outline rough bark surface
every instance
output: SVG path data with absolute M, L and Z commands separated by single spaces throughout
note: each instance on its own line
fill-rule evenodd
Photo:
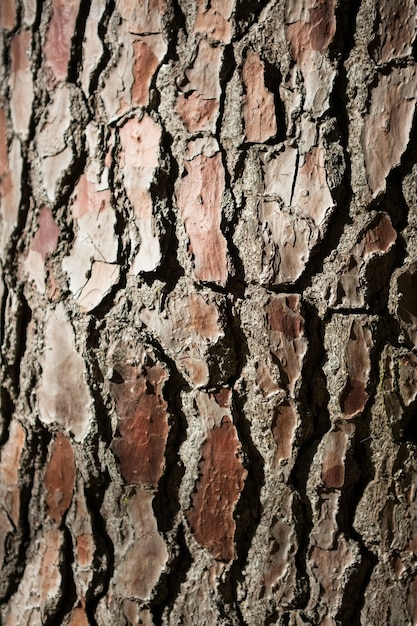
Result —
M 0 0 L 0 306 L 1 325 L 0 522 L 0 620 L 5 626 L 170 625 L 417 625 L 417 140 L 415 131 L 417 11 L 414 0 L 211 0 Z

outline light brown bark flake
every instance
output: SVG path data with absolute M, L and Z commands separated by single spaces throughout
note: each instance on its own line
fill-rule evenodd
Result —
M 195 291 L 191 291 L 187 297 L 178 296 L 171 297 L 168 301 L 166 309 L 159 314 L 157 310 L 141 309 L 141 319 L 159 338 L 177 363 L 180 370 L 196 387 L 205 386 L 208 382 L 210 374 L 208 360 L 211 344 L 215 345 L 220 338 L 224 336 L 223 328 L 219 318 L 219 312 L 215 302 L 206 299 Z
M 219 108 L 220 89 L 219 74 L 223 52 L 221 47 L 211 45 L 204 39 L 199 43 L 198 53 L 191 65 L 184 73 L 184 84 L 177 100 L 177 110 L 182 120 L 190 132 L 209 130 L 213 131 Z
M 417 71 L 413 65 L 402 68 L 393 68 L 389 74 L 379 74 L 377 85 L 371 90 L 369 112 L 365 118 L 362 139 L 368 183 L 374 198 L 386 190 L 386 179 L 392 169 L 399 165 L 401 157 L 407 147 L 413 122 L 417 97 L 416 91 Z
M 30 64 L 30 56 L 31 30 L 22 30 L 13 37 L 11 48 L 11 70 L 9 78 L 9 85 L 11 93 L 10 98 L 10 110 L 14 128 L 17 133 L 26 138 L 29 132 L 29 122 L 32 114 L 33 92 L 33 85 Z
M 19 140 L 14 138 L 9 148 L 7 138 L 7 120 L 4 110 L 0 107 L 0 256 L 3 254 L 12 233 L 15 227 L 19 208 L 21 190 L 20 185 L 20 181 L 23 159 L 22 161 L 21 146 Z
M 345 458 L 348 442 L 348 434 L 342 429 L 336 428 L 328 433 L 326 437 L 326 444 L 323 451 L 322 472 L 322 479 L 326 487 L 331 488 L 339 488 L 343 487 L 345 478 Z
M 321 586 L 323 591 L 321 599 L 327 610 L 328 617 L 334 617 L 339 607 L 342 600 L 341 587 L 341 582 L 346 573 L 352 566 L 357 559 L 356 550 L 345 537 L 341 533 L 334 548 L 327 550 L 316 547 L 312 548 L 311 558 L 314 574 Z
M 235 3 L 235 0 L 215 0 L 208 3 L 204 0 L 197 0 L 197 14 L 194 26 L 194 32 L 199 33 L 199 32 L 206 33 L 211 39 L 219 41 L 225 44 L 230 43 L 232 30 L 232 25 L 230 20 Z
M 365 258 L 374 254 L 388 252 L 394 244 L 397 238 L 397 232 L 393 227 L 390 217 L 385 213 L 380 213 L 367 232 L 362 245 L 364 246 L 363 255 Z
M 266 87 L 264 81 L 264 65 L 261 60 L 258 53 L 252 50 L 248 50 L 243 66 L 242 73 L 242 79 L 245 90 L 242 112 L 244 121 L 246 141 L 261 143 L 266 141 L 276 135 L 277 131 L 277 127 L 274 98 L 272 93 Z
M 5 510 L 15 526 L 19 524 L 20 510 L 20 496 L 19 477 L 21 456 L 26 438 L 25 432 L 22 426 L 14 419 L 9 427 L 9 437 L 7 441 L 0 450 L 0 474 L 1 478 L 0 485 L 0 507 Z
M 379 19 L 374 57 L 379 64 L 386 63 L 403 58 L 412 54 L 412 47 L 417 35 L 417 14 L 414 0 L 402 0 L 400 3 L 395 0 L 381 0 L 377 5 Z
M 206 282 L 213 282 L 225 285 L 228 276 L 226 241 L 221 231 L 220 226 L 222 213 L 221 208 L 222 195 L 225 188 L 225 179 L 224 170 L 220 152 L 211 157 L 200 155 L 191 160 L 185 162 L 185 175 L 181 178 L 177 193 L 177 201 L 180 211 L 190 242 L 189 249 L 193 256 L 194 262 L 194 273 L 197 279 Z
M 134 536 L 127 550 L 120 559 L 116 567 L 115 580 L 116 592 L 124 598 L 132 598 L 146 600 L 150 598 L 153 589 L 158 581 L 167 561 L 168 553 L 166 545 L 158 530 L 156 521 L 152 506 L 153 495 L 147 491 L 139 489 L 129 498 L 127 505 L 129 519 Z
M 76 441 L 82 441 L 86 435 L 91 417 L 89 392 L 84 377 L 84 361 L 76 349 L 73 329 L 66 317 L 62 303 L 53 310 L 48 311 L 44 329 L 45 348 L 41 358 L 42 374 L 37 394 L 41 421 L 46 425 L 56 424 L 62 429 L 73 434 Z

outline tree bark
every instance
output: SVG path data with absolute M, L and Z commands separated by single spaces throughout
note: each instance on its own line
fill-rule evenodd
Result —
M 46 625 L 350 625 L 417 624 L 417 263 L 416 12 L 413 0 L 269 0 L 138 0 L 1 0 L 0 133 L 1 388 L 0 457 L 0 612 L 4 626 Z

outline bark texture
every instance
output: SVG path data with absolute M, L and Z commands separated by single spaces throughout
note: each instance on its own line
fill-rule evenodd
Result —
M 414 0 L 195 0 L 0 0 L 0 256 L 1 268 L 0 579 L 1 621 L 5 626 L 168 625 L 417 625 L 417 140 L 415 131 L 417 11 Z

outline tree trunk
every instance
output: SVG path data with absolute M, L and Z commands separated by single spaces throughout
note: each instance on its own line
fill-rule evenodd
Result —
M 52 625 L 352 625 L 417 624 L 417 235 L 417 143 L 414 120 L 417 92 L 416 36 L 417 18 L 414 0 L 275 0 L 256 2 L 249 0 L 1 0 L 0 139 L 1 278 L 0 577 L 1 621 L 5 626 Z

